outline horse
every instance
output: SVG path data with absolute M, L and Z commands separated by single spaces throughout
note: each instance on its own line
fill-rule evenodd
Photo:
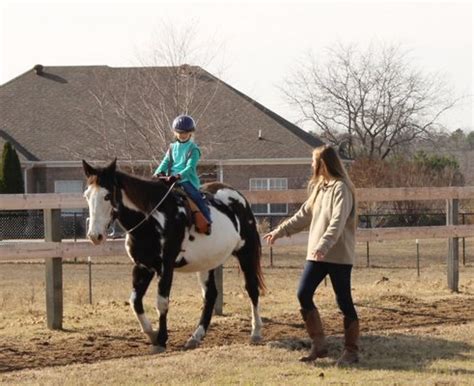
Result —
M 202 185 L 202 190 L 207 196 L 213 223 L 211 235 L 197 233 L 195 227 L 189 220 L 186 207 L 186 197 L 160 180 L 141 178 L 116 169 L 116 159 L 104 167 L 94 167 L 83 160 L 83 168 L 88 181 L 84 196 L 88 204 L 90 218 L 87 236 L 94 245 L 106 242 L 108 226 L 117 219 L 126 232 L 125 243 L 126 252 L 133 262 L 133 287 L 130 298 L 130 304 L 143 332 L 150 340 L 153 353 L 165 352 L 168 337 L 167 320 L 169 305 L 169 296 L 172 285 L 174 271 L 196 273 L 202 290 L 203 306 L 198 326 L 184 345 L 184 349 L 193 349 L 200 345 L 209 327 L 218 292 L 215 280 L 215 269 L 222 264 L 232 255 L 237 258 L 245 280 L 245 287 L 251 302 L 251 329 L 250 342 L 256 343 L 262 340 L 262 322 L 259 309 L 259 296 L 265 289 L 261 263 L 261 243 L 255 218 L 248 202 L 241 193 L 227 185 L 216 182 Z M 158 279 L 157 311 L 159 316 L 158 331 L 154 330 L 145 313 L 142 300 L 155 274 Z

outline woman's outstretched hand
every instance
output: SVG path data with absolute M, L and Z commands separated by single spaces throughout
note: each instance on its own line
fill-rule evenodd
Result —
M 266 240 L 268 245 L 270 245 L 274 244 L 274 243 L 278 237 L 276 235 L 276 231 L 272 231 L 264 235 L 263 238 L 264 239 Z

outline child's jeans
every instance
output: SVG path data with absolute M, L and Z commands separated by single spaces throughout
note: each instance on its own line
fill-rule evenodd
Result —
M 180 185 L 185 191 L 189 196 L 196 204 L 209 223 L 213 223 L 212 222 L 210 215 L 210 211 L 205 199 L 202 197 L 202 193 L 198 190 L 189 182 L 180 182 Z

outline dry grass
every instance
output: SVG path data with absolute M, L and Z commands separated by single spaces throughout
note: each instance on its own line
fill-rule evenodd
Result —
M 143 355 L 148 349 L 127 303 L 131 286 L 131 266 L 125 258 L 108 259 L 108 264 L 94 264 L 93 269 L 93 305 L 88 305 L 88 267 L 83 264 L 64 264 L 64 331 L 50 331 L 45 328 L 44 303 L 44 266 L 40 264 L 0 264 L 0 344 L 6 349 L 13 344 L 24 348 L 24 355 L 39 349 L 47 351 L 64 342 L 86 342 L 95 338 L 93 334 L 109 335 L 113 341 L 125 336 L 136 341 L 139 356 L 49 368 L 54 362 L 53 358 L 43 364 L 43 368 L 0 373 L 0 384 L 85 384 L 312 384 L 316 383 L 357 384 L 469 384 L 474 371 L 473 351 L 474 261 L 474 239 L 467 242 L 467 265 L 460 267 L 460 294 L 452 294 L 447 289 L 445 260 L 446 242 L 422 240 L 420 244 L 421 262 L 421 277 L 417 278 L 415 242 L 393 243 L 372 243 L 370 247 L 372 268 L 365 268 L 365 245 L 358 245 L 359 260 L 353 275 L 354 298 L 363 321 L 382 308 L 399 308 L 424 305 L 420 318 L 427 319 L 426 306 L 461 302 L 466 305 L 464 321 L 433 322 L 433 324 L 403 325 L 403 312 L 399 329 L 380 323 L 380 330 L 368 329 L 362 336 L 362 363 L 354 369 L 338 369 L 332 366 L 341 346 L 338 323 L 327 326 L 330 331 L 331 357 L 311 366 L 301 364 L 296 360 L 302 353 L 294 350 L 282 340 L 277 345 L 267 342 L 261 346 L 251 346 L 240 342 L 206 346 L 192 352 L 170 349 L 166 354 L 158 356 Z M 300 323 L 297 313 L 298 305 L 295 293 L 304 258 L 304 247 L 274 247 L 274 268 L 269 267 L 268 248 L 263 251 L 268 294 L 262 298 L 262 316 L 268 321 L 289 320 Z M 198 319 L 201 305 L 200 289 L 194 276 L 176 274 L 169 317 L 170 341 L 176 345 L 184 343 L 175 341 L 180 332 L 191 333 Z M 242 280 L 234 261 L 230 261 L 224 272 L 224 316 L 214 318 L 216 329 L 210 331 L 208 338 L 227 326 L 240 326 L 249 330 L 249 306 Z M 325 321 L 332 323 L 338 313 L 330 283 L 318 289 L 316 300 Z M 156 322 L 155 302 L 156 284 L 152 284 L 145 300 L 147 314 Z M 113 348 L 104 346 L 104 352 Z
M 415 384 L 444 385 L 469 384 L 474 370 L 472 351 L 472 340 L 466 343 L 466 337 L 471 336 L 473 324 L 455 327 L 440 327 L 436 329 L 421 329 L 414 333 L 396 332 L 365 335 L 363 344 L 370 347 L 370 358 L 367 352 L 361 364 L 352 369 L 339 369 L 333 366 L 333 359 L 325 359 L 313 365 L 300 364 L 297 360 L 299 352 L 265 346 L 236 345 L 209 349 L 204 348 L 191 352 L 169 353 L 159 356 L 149 356 L 100 362 L 87 365 L 75 365 L 37 370 L 28 370 L 7 374 L 0 378 L 3 384 L 76 385 L 118 384 L 136 385 L 167 384 L 173 385 L 190 384 L 222 385 L 227 384 L 270 384 L 274 385 L 287 384 L 313 384 L 317 383 L 332 384 Z

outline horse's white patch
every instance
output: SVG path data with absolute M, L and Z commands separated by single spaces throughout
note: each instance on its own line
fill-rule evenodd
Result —
M 209 272 L 207 271 L 203 271 L 197 273 L 199 283 L 200 283 L 202 294 L 202 298 L 204 299 L 206 294 L 207 288 L 206 281 L 208 280 L 209 276 Z
M 157 211 L 155 211 L 152 215 L 153 218 L 159 223 L 162 228 L 164 228 L 166 220 L 166 219 L 165 215 L 161 212 Z
M 243 196 L 238 193 L 237 191 L 230 189 L 225 188 L 217 191 L 215 195 L 215 198 L 221 201 L 225 204 L 228 205 L 231 203 L 231 199 L 236 200 L 241 203 L 242 207 L 246 207 L 247 204 Z
M 168 311 L 169 299 L 169 298 L 162 297 L 161 295 L 158 295 L 157 302 L 157 307 L 156 307 L 160 315 L 161 315 L 167 312 Z
M 121 189 L 122 199 L 122 201 L 125 207 L 127 207 L 127 208 L 135 211 L 140 212 L 140 210 L 129 198 L 123 189 Z
M 199 342 L 201 342 L 201 341 L 205 335 L 206 332 L 203 326 L 201 325 L 198 326 L 198 327 L 192 335 L 192 338 Z
M 260 315 L 259 309 L 259 305 L 255 306 L 251 302 L 252 318 L 252 329 L 251 336 L 254 338 L 261 338 L 261 332 L 263 324 Z
M 144 313 L 142 314 L 136 314 L 138 320 L 141 326 L 143 332 L 147 334 L 153 332 L 153 329 L 151 324 Z
M 236 249 L 238 250 L 242 248 L 245 244 L 245 240 L 243 239 L 241 239 L 238 244 Z
M 130 237 L 128 233 L 127 233 L 125 237 L 125 247 L 127 254 L 132 261 L 133 262 L 135 262 L 132 256 L 130 248 L 130 243 L 129 239 Z
M 224 263 L 227 258 L 237 249 L 241 239 L 232 222 L 227 216 L 213 207 L 210 207 L 211 215 L 213 219 L 212 231 L 211 235 L 199 234 L 195 232 L 194 227 L 186 234 L 181 247 L 183 251 L 177 256 L 177 261 L 184 257 L 188 263 L 182 267 L 174 268 L 180 272 L 192 272 L 207 271 L 216 267 Z M 191 241 L 189 236 L 193 236 Z
M 136 317 L 140 324 L 142 331 L 147 334 L 153 332 L 153 329 L 151 324 L 144 313 L 142 314 L 138 314 L 135 309 L 134 305 L 137 295 L 135 291 L 132 291 L 131 295 L 130 296 L 130 304 L 133 311 L 136 316 Z
M 180 206 L 179 208 L 178 206 L 178 213 L 180 213 L 186 215 L 187 215 L 186 210 L 184 207 Z

